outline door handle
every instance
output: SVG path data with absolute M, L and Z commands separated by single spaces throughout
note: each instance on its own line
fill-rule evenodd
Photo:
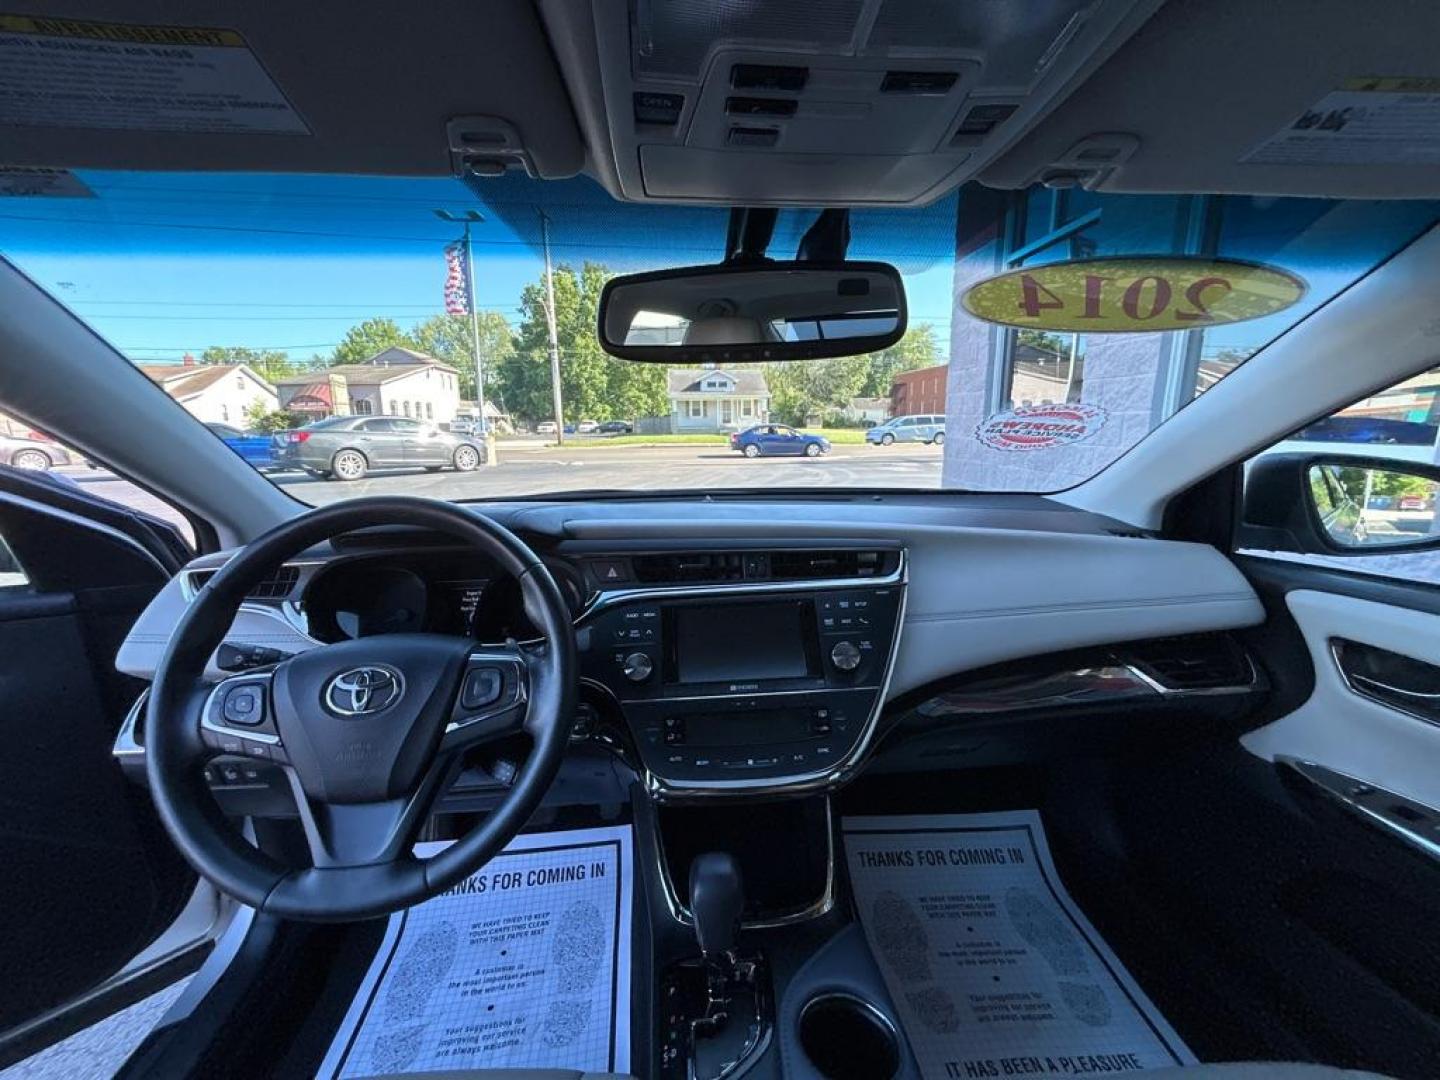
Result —
M 1336 637 L 1330 641 L 1331 652 L 1337 667 L 1348 688 L 1357 695 L 1431 723 L 1440 724 L 1440 666 L 1377 647 Z

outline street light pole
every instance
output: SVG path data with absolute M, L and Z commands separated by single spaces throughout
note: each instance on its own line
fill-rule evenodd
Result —
M 492 466 L 498 464 L 495 436 L 486 414 L 484 386 L 484 366 L 481 352 L 477 302 L 476 298 L 472 233 L 472 225 L 485 219 L 478 211 L 468 210 L 460 217 L 444 210 L 435 210 L 436 215 L 447 221 L 463 222 L 467 278 L 467 290 L 476 381 L 476 402 L 486 448 L 485 463 Z
M 546 294 L 546 311 L 552 387 L 552 401 L 556 422 L 557 444 L 564 445 L 564 426 L 561 396 L 561 388 L 557 331 L 552 267 L 548 234 L 548 218 L 542 209 L 539 213 L 541 225 L 545 272 Z

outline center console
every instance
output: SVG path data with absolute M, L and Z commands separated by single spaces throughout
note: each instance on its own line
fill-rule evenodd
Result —
M 839 782 L 863 757 L 877 721 L 903 615 L 904 555 L 899 549 L 863 552 L 861 558 L 833 558 L 817 552 L 807 565 L 846 576 L 789 582 L 773 580 L 772 566 L 799 565 L 792 559 L 737 555 L 738 581 L 605 589 L 581 623 L 582 674 L 587 685 L 610 696 L 622 714 L 650 790 L 656 796 L 807 789 Z M 631 565 L 610 557 L 603 567 L 631 575 Z M 746 566 L 756 566 L 766 577 L 745 580 Z

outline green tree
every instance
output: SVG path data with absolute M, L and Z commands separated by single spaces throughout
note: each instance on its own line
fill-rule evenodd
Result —
M 458 370 L 461 398 L 475 400 L 475 368 L 471 320 L 468 315 L 437 315 L 416 326 L 412 335 L 418 349 L 447 363 Z M 515 346 L 510 325 L 499 312 L 483 312 L 478 317 L 481 356 L 484 363 L 487 396 L 492 399 L 500 397 L 499 372 L 505 360 L 513 354 Z
M 899 342 L 885 350 L 865 355 L 866 371 L 862 385 L 856 396 L 875 397 L 889 397 L 893 380 L 900 373 L 941 363 L 940 349 L 935 336 L 933 324 L 923 323 L 910 326 Z
M 344 364 L 361 363 L 388 348 L 396 346 L 418 350 L 418 344 L 413 336 L 404 331 L 392 318 L 370 318 L 350 328 L 335 349 L 331 360 L 333 364 Z
M 871 357 L 863 354 L 858 356 L 770 364 L 765 367 L 766 378 L 771 394 L 771 416 L 783 423 L 801 425 L 823 417 L 825 413 L 842 408 L 854 397 L 860 396 L 870 370 Z
M 263 399 L 255 399 L 244 411 L 246 430 L 259 433 L 271 433 L 301 426 L 306 423 L 306 418 L 301 414 L 284 410 L 273 410 L 268 407 Z
M 199 361 L 206 365 L 233 364 L 244 364 L 265 380 L 272 382 L 303 369 L 301 363 L 294 361 L 283 351 L 254 349 L 240 346 L 210 346 L 203 350 Z

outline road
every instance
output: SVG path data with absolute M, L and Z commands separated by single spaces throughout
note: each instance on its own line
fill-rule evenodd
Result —
M 301 474 L 279 474 L 274 480 L 297 498 L 316 505 L 362 494 L 403 493 L 466 500 L 585 490 L 709 490 L 788 487 L 821 488 L 889 487 L 938 489 L 940 482 L 942 448 L 921 445 L 888 447 L 838 446 L 822 458 L 746 458 L 721 446 L 689 445 L 607 447 L 591 441 L 565 447 L 553 447 L 537 441 L 501 441 L 496 465 L 469 473 L 396 471 L 377 473 L 357 482 L 324 481 Z
M 745 458 L 718 445 L 610 446 L 583 437 L 577 443 L 559 448 L 537 439 L 501 441 L 496 465 L 468 473 L 397 470 L 377 472 L 357 482 L 325 481 L 297 472 L 275 473 L 269 478 L 301 501 L 318 505 L 367 494 L 411 494 L 463 500 L 478 500 L 589 490 L 685 490 L 698 492 L 739 488 L 940 488 L 942 448 L 923 445 L 837 446 L 822 458 Z M 189 523 L 156 497 L 104 469 L 74 466 L 55 470 L 86 491 L 181 524 L 188 536 Z

